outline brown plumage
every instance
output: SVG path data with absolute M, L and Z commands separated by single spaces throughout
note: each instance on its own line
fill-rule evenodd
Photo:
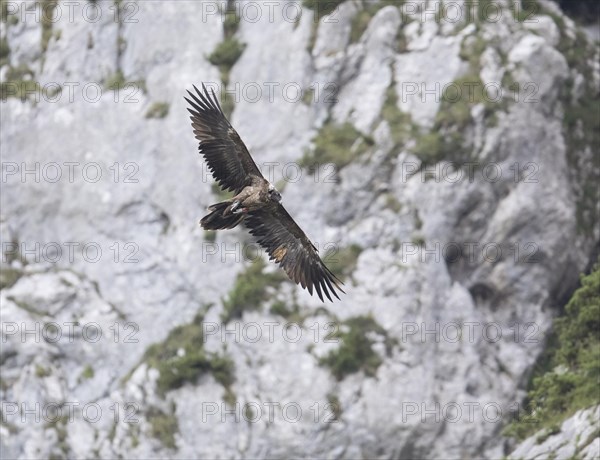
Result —
M 280 203 L 281 195 L 262 175 L 240 137 L 224 115 L 213 91 L 209 93 L 203 84 L 203 93 L 194 86 L 196 93 L 188 92 L 190 98 L 185 98 L 192 108 L 187 108 L 191 115 L 192 125 L 195 136 L 200 142 L 199 150 L 205 159 L 214 178 L 223 190 L 233 191 L 235 195 L 232 199 L 212 205 L 208 208 L 211 212 L 201 220 L 202 228 L 209 230 L 231 229 L 243 222 L 253 236 L 257 237 L 257 242 L 269 253 L 269 258 L 279 264 L 287 274 L 291 280 L 308 290 L 312 296 L 313 288 L 323 302 L 323 294 L 332 302 L 331 294 L 340 299 L 336 291 L 344 292 L 341 287 L 342 283 L 325 265 L 318 255 L 317 249 Z

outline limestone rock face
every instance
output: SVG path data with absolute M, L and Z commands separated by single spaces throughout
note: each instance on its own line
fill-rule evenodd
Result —
M 550 434 L 542 431 L 521 442 L 507 458 L 547 458 L 566 459 L 575 456 L 584 459 L 594 459 L 600 457 L 600 445 L 598 437 L 598 428 L 600 417 L 600 407 L 580 411 L 562 423 L 559 432 Z
M 23 87 L 28 79 L 40 83 L 25 101 L 11 96 L 1 102 L 2 187 L 0 233 L 2 240 L 1 448 L 4 458 L 501 458 L 527 458 L 553 450 L 562 459 L 581 448 L 583 458 L 597 458 L 597 442 L 569 441 L 587 429 L 589 411 L 577 414 L 539 446 L 530 439 L 517 446 L 501 432 L 521 405 L 533 366 L 543 350 L 553 319 L 587 267 L 600 238 L 596 201 L 588 195 L 599 174 L 590 131 L 579 109 L 598 97 L 598 49 L 550 2 L 532 21 L 519 22 L 505 1 L 496 20 L 436 14 L 436 2 L 421 0 L 403 7 L 346 0 L 330 14 L 320 15 L 299 2 L 233 2 L 239 22 L 233 36 L 246 47 L 232 67 L 214 65 L 213 52 L 230 37 L 232 12 L 225 14 L 226 2 L 123 2 L 119 10 L 111 1 L 76 5 L 71 18 L 66 2 L 59 1 L 51 21 L 33 20 L 36 2 L 22 2 L 0 29 L 9 49 L 0 73 Z M 256 255 L 256 246 L 243 229 L 219 233 L 214 240 L 197 225 L 207 206 L 218 201 L 189 124 L 184 91 L 204 82 L 234 100 L 232 122 L 265 175 L 283 191 L 283 204 L 322 251 L 333 249 L 346 268 L 343 300 L 326 306 L 289 282 L 267 284 L 258 301 L 244 290 L 242 314 L 223 322 L 240 281 Z M 356 140 L 346 152 L 351 161 L 341 167 L 325 162 L 311 170 L 302 159 L 320 146 L 327 129 L 350 129 Z M 573 52 L 576 40 L 585 40 L 584 58 Z M 149 115 L 161 104 L 169 110 L 158 117 Z M 452 91 L 466 92 L 451 105 Z M 268 264 L 266 275 L 279 272 Z

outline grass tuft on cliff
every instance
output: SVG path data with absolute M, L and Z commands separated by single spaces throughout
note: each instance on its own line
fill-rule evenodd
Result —
M 271 288 L 276 289 L 286 278 L 281 270 L 271 273 L 265 273 L 266 262 L 260 257 L 257 257 L 246 270 L 238 274 L 233 288 L 229 294 L 227 299 L 223 301 L 224 312 L 221 319 L 225 323 L 234 318 L 241 318 L 244 311 L 251 310 L 257 310 L 265 301 L 269 299 L 269 291 Z
M 334 164 L 338 171 L 368 151 L 374 144 L 374 140 L 369 136 L 364 135 L 360 132 L 350 123 L 345 123 L 341 125 L 330 122 L 326 122 L 314 140 L 314 150 L 306 152 L 299 162 L 300 167 L 307 168 L 312 173 L 320 166 L 330 163 Z
M 394 340 L 389 339 L 384 328 L 375 321 L 373 317 L 363 315 L 350 318 L 340 324 L 340 328 L 332 332 L 325 338 L 329 341 L 337 339 L 340 343 L 339 347 L 320 359 L 318 364 L 328 367 L 339 382 L 349 375 L 361 371 L 367 376 L 373 377 L 383 360 L 372 347 L 375 343 L 373 336 L 382 336 L 387 354 L 391 353 L 391 348 Z
M 162 395 L 171 390 L 177 389 L 187 383 L 195 383 L 203 374 L 211 374 L 228 391 L 234 379 L 234 365 L 229 356 L 208 352 L 203 347 L 204 342 L 203 329 L 203 314 L 198 314 L 191 323 L 175 327 L 163 342 L 152 345 L 146 351 L 144 358 L 148 365 L 158 370 L 160 375 L 157 381 L 157 390 Z

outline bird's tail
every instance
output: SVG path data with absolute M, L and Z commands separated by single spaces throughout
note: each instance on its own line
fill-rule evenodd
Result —
M 212 212 L 202 218 L 200 222 L 201 226 L 206 230 L 213 230 L 230 229 L 235 227 L 244 219 L 244 214 L 242 213 L 235 214 L 230 212 L 224 212 L 233 204 L 229 201 L 223 202 L 211 205 L 208 210 Z

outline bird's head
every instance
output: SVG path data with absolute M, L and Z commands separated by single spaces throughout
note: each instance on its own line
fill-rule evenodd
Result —
M 269 198 L 274 201 L 279 202 L 280 202 L 282 198 L 280 192 L 276 189 L 274 185 L 270 183 L 268 189 Z

